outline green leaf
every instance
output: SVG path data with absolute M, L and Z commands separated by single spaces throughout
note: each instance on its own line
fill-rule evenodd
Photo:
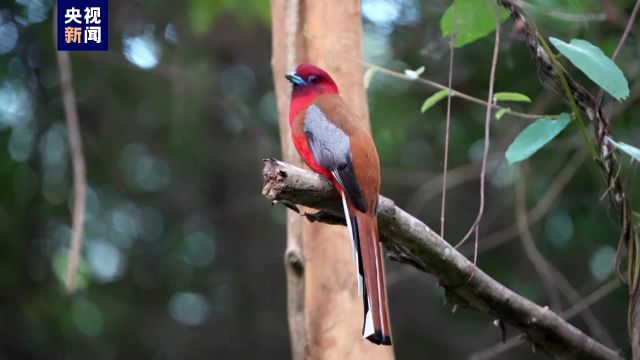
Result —
M 618 66 L 597 47 L 587 41 L 579 39 L 574 39 L 569 43 L 553 37 L 549 37 L 550 42 L 579 69 L 598 85 L 619 101 L 626 99 L 629 94 L 629 86 L 626 78 Z
M 499 110 L 498 110 L 495 115 L 496 119 L 499 120 L 506 114 L 510 112 L 512 110 L 509 108 L 503 108 Z
M 505 155 L 510 164 L 527 159 L 554 138 L 568 125 L 571 120 L 570 114 L 562 113 L 555 119 L 545 117 L 538 119 L 533 123 L 526 127 L 516 138 L 507 150 Z
M 410 79 L 412 80 L 416 80 L 425 70 L 425 68 L 426 67 L 422 66 L 421 67 L 415 70 L 407 69 L 404 70 L 404 74 Z
M 421 113 L 425 113 L 426 111 L 448 95 L 448 89 L 443 89 L 439 91 L 430 96 L 430 97 L 426 99 L 421 108 Z
M 498 7 L 495 1 L 487 0 L 455 0 L 452 4 L 444 13 L 441 19 L 440 26 L 444 37 L 450 36 L 454 36 L 453 47 L 461 47 L 493 32 L 496 27 L 496 12 L 498 12 L 501 21 L 505 20 L 508 16 L 508 12 L 504 9 Z
M 633 158 L 637 161 L 640 161 L 640 149 L 637 148 L 631 145 L 621 142 L 617 142 L 612 139 L 613 138 L 607 137 L 607 140 L 617 147 L 620 150 L 624 152 Z
M 364 86 L 367 90 L 368 89 L 372 79 L 375 74 L 377 70 L 375 67 L 369 67 L 365 73 L 364 76 Z
M 512 92 L 499 92 L 494 94 L 494 102 L 501 101 L 523 102 L 531 102 L 531 99 L 526 95 L 520 93 Z

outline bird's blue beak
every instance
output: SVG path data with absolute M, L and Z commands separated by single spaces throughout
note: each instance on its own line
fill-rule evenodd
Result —
M 288 81 L 289 80 L 292 84 L 300 86 L 300 85 L 304 85 L 305 83 L 304 79 L 296 74 L 295 72 L 290 72 L 285 75 L 285 77 Z

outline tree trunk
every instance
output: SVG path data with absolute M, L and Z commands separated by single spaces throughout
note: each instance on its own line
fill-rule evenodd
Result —
M 363 311 L 361 298 L 358 294 L 352 254 L 346 228 L 342 227 L 304 221 L 301 216 L 289 211 L 287 226 L 287 247 L 285 254 L 288 294 L 288 312 L 293 359 L 393 359 L 392 347 L 374 345 L 362 338 Z M 294 70 L 297 64 L 306 62 L 315 64 L 328 71 L 337 83 L 343 97 L 364 124 L 369 125 L 366 95 L 363 84 L 363 67 L 361 63 L 361 45 L 362 29 L 359 0 L 306 1 L 302 0 L 271 0 L 273 53 L 272 64 L 279 116 L 281 146 L 284 160 L 300 165 L 300 160 L 293 147 L 289 134 L 288 113 L 290 86 L 283 76 L 288 71 Z

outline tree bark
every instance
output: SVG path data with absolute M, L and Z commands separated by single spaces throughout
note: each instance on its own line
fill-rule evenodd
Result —
M 297 53 L 296 46 L 299 12 L 297 0 L 271 0 L 272 28 L 272 66 L 279 119 L 281 150 L 284 159 L 302 167 L 302 162 L 295 150 L 289 135 L 288 122 L 288 95 L 290 91 L 286 82 L 282 81 L 284 73 L 294 66 L 297 60 Z M 302 220 L 300 216 L 288 210 L 287 215 L 287 237 L 284 261 L 287 280 L 287 309 L 292 355 L 292 359 L 297 360 L 303 359 L 306 351 L 306 337 L 304 303 L 304 268 L 305 262 L 302 239 Z
M 285 253 L 288 293 L 288 312 L 293 359 L 345 359 L 350 358 L 393 359 L 393 348 L 373 345 L 361 337 L 363 318 L 362 301 L 358 294 L 349 239 L 345 228 L 318 223 L 302 222 L 300 215 L 289 211 L 287 226 L 287 249 Z M 271 0 L 273 53 L 272 64 L 279 116 L 281 146 L 285 161 L 301 164 L 290 140 L 288 121 L 289 85 L 283 77 L 286 72 L 293 70 L 297 64 L 306 62 L 315 64 L 328 71 L 337 83 L 342 96 L 363 123 L 369 128 L 367 101 L 363 83 L 364 68 L 360 62 L 362 30 L 359 0 L 306 1 L 302 0 Z M 350 57 L 355 61 L 343 61 Z

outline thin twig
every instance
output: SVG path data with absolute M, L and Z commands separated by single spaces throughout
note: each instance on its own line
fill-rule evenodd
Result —
M 640 8 L 640 0 L 637 0 L 631 13 L 624 31 L 617 45 L 611 58 L 613 61 L 617 57 L 627 37 L 633 26 L 635 19 Z
M 452 94 L 452 76 L 453 70 L 454 48 L 450 42 L 450 57 L 449 62 L 448 85 L 447 107 L 446 118 L 445 141 L 443 171 L 442 193 L 441 202 L 441 215 L 440 219 L 441 223 L 440 230 L 440 236 L 444 238 L 445 222 L 446 197 L 447 181 L 448 159 L 450 130 Z
M 443 179 L 442 172 L 436 175 L 420 171 L 420 172 L 404 170 L 399 170 L 387 167 L 383 169 L 385 182 L 400 185 L 417 188 L 408 198 L 409 200 L 405 206 L 410 213 L 415 214 L 419 214 L 430 200 L 441 193 L 442 183 Z M 446 189 L 450 190 L 455 187 L 479 177 L 480 163 L 471 162 L 448 170 Z M 512 136 L 508 136 L 499 140 L 498 147 L 492 147 L 493 150 L 489 157 L 490 168 L 488 169 L 489 173 L 499 167 L 504 156 L 504 152 L 515 136 L 518 132 L 514 132 Z M 532 110 L 540 111 L 547 107 L 550 101 L 554 99 L 548 92 L 540 95 L 531 107 Z
M 484 212 L 485 200 L 485 185 L 487 162 L 489 153 L 490 141 L 490 135 L 491 113 L 493 103 L 495 76 L 499 51 L 500 39 L 500 22 L 496 14 L 496 21 L 495 40 L 492 59 L 489 82 L 489 88 L 486 113 L 485 116 L 485 122 L 484 145 L 482 161 L 480 177 L 480 202 L 478 214 L 476 219 L 466 235 L 458 243 L 455 247 L 457 248 L 462 245 L 471 234 L 478 229 Z M 474 251 L 474 259 L 475 259 L 478 251 Z M 476 250 L 477 250 L 477 232 L 476 234 Z
M 515 189 L 516 194 L 515 209 L 518 229 L 523 248 L 527 256 L 533 265 L 534 269 L 539 275 L 543 285 L 548 294 L 552 310 L 559 311 L 562 305 L 559 292 L 554 280 L 554 277 L 549 268 L 549 265 L 537 248 L 530 231 L 526 213 L 526 175 L 523 173 L 525 170 L 524 166 L 520 166 Z
M 518 221 L 508 229 L 513 233 L 512 239 L 520 232 L 524 247 L 527 254 L 545 282 L 545 286 L 550 294 L 557 294 L 556 287 L 569 302 L 574 303 L 580 301 L 580 295 L 571 285 L 561 272 L 556 269 L 553 265 L 544 259 L 535 244 L 528 228 L 530 219 L 533 217 L 536 222 L 540 220 L 547 212 L 555 201 L 559 193 L 573 176 L 575 172 L 584 161 L 586 152 L 579 150 L 567 163 L 538 203 L 532 211 L 525 215 L 525 208 L 520 209 L 517 207 L 516 217 Z M 615 343 L 602 324 L 588 308 L 582 315 L 585 322 L 593 334 L 607 345 Z M 526 234 L 522 234 L 521 223 L 526 218 L 527 225 L 526 229 Z M 559 300 L 554 300 L 554 304 L 559 304 Z M 554 305 L 553 308 L 559 309 L 559 305 Z M 488 245 L 483 240 L 483 246 Z M 547 285 L 548 282 L 554 289 Z M 515 205 L 521 205 L 517 201 Z M 490 240 L 492 236 L 485 238 Z
M 561 308 L 561 304 L 560 293 L 571 303 L 579 302 L 581 298 L 579 294 L 561 272 L 556 269 L 551 263 L 546 260 L 538 248 L 534 240 L 529 227 L 526 211 L 526 175 L 520 172 L 516 185 L 516 200 L 515 204 L 516 211 L 517 225 L 523 247 L 527 256 L 540 276 L 544 287 L 549 295 L 552 309 L 558 312 Z M 585 322 L 595 336 L 608 345 L 615 345 L 614 341 L 600 322 L 588 308 L 581 314 Z M 522 166 L 521 171 L 526 171 Z
M 412 78 L 402 73 L 363 61 L 362 63 L 366 66 L 373 68 L 378 72 L 383 73 L 396 78 L 412 81 L 416 81 L 427 85 L 430 87 L 440 90 L 446 90 L 450 89 L 446 86 L 422 77 Z M 482 106 L 488 106 L 488 102 L 478 98 L 458 91 L 454 89 L 451 89 L 450 93 L 452 97 L 457 97 Z M 510 111 L 504 116 L 511 115 L 520 118 L 530 120 L 535 120 L 549 115 L 530 114 L 514 111 Z M 497 104 L 493 104 L 492 107 L 497 110 L 506 108 Z
M 566 310 L 561 313 L 561 317 L 566 320 L 568 320 L 574 317 L 600 300 L 612 292 L 620 287 L 622 283 L 619 278 L 614 278 L 606 283 L 596 290 L 589 295 L 583 298 L 580 302 L 576 303 Z
M 585 297 L 579 302 L 576 303 L 561 313 L 561 317 L 566 320 L 569 320 L 587 309 L 592 305 L 596 303 L 620 287 L 621 283 L 616 277 L 600 287 L 589 295 Z M 468 359 L 479 360 L 483 360 L 490 359 L 506 351 L 514 348 L 524 343 L 526 339 L 525 335 L 520 334 L 507 339 L 504 343 L 500 342 L 482 350 L 476 352 L 470 355 Z
M 520 334 L 519 335 L 513 336 L 507 339 L 506 341 L 497 343 L 484 349 L 477 351 L 471 354 L 468 358 L 470 360 L 485 360 L 490 359 L 504 352 L 514 348 L 524 343 L 525 339 L 524 335 Z
M 564 167 L 549 186 L 536 205 L 527 215 L 530 226 L 540 221 L 556 201 L 559 195 L 585 161 L 587 152 L 581 148 L 567 161 Z M 518 233 L 517 224 L 514 224 L 487 236 L 482 239 L 482 244 L 480 251 L 486 251 L 492 249 L 505 243 L 516 237 Z
M 622 47 L 625 42 L 628 35 L 632 28 L 639 9 L 640 9 L 640 0 L 637 0 L 626 24 L 625 29 L 618 42 L 614 52 L 611 57 L 612 61 L 617 57 Z M 599 107 L 604 97 L 604 89 L 600 88 L 597 95 L 596 103 L 596 107 Z
M 62 92 L 63 104 L 73 171 L 73 178 L 74 198 L 72 214 L 72 228 L 65 286 L 67 292 L 70 293 L 74 292 L 76 288 L 76 281 L 77 269 L 79 262 L 83 236 L 83 228 L 85 213 L 85 201 L 86 185 L 85 162 L 82 147 L 82 143 L 79 124 L 79 120 L 72 81 L 72 74 L 71 63 L 68 52 L 64 51 L 57 51 L 57 57 L 60 76 L 60 84 Z
M 579 313 L 585 323 L 588 327 L 592 336 L 601 341 L 607 346 L 616 347 L 615 341 L 604 325 L 595 315 L 592 310 L 588 307 Z M 558 288 L 563 296 L 572 304 L 577 304 L 582 301 L 582 297 L 578 291 L 574 288 L 562 272 L 561 272 L 551 263 L 547 262 L 549 269 L 555 278 L 555 284 Z
M 448 170 L 447 181 L 448 182 L 444 183 L 444 176 L 441 174 L 432 178 L 427 181 L 423 180 L 421 185 L 409 196 L 409 200 L 406 205 L 407 210 L 415 214 L 419 214 L 429 200 L 440 194 L 443 184 L 446 184 L 446 189 L 449 190 L 466 182 L 476 179 L 479 175 L 480 165 L 473 162 Z M 385 172 L 385 181 L 388 183 L 386 174 Z

